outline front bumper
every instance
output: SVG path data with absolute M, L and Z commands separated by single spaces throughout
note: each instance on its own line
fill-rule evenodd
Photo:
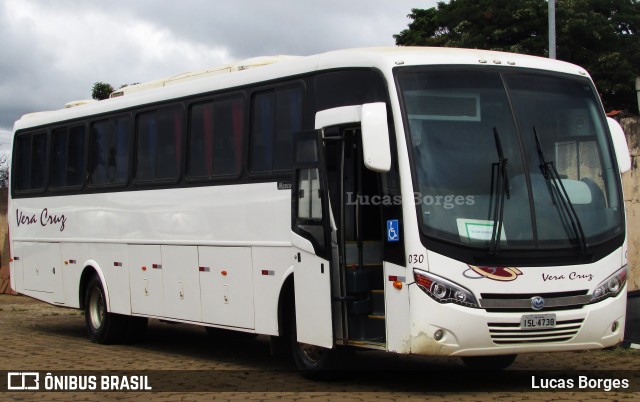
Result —
M 593 349 L 599 349 L 613 346 L 623 341 L 624 335 L 626 304 L 626 288 L 615 297 L 606 299 L 596 303 L 583 306 L 579 309 L 554 311 L 558 323 L 554 331 L 536 330 L 522 330 L 518 327 L 523 314 L 546 313 L 542 311 L 497 313 L 450 304 L 441 304 L 433 300 L 415 285 L 410 285 L 411 312 L 411 353 L 425 355 L 473 356 Z M 436 340 L 434 336 L 437 330 L 442 330 L 442 339 Z

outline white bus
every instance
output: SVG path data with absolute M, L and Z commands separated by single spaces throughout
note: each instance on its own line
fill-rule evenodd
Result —
M 499 368 L 508 366 L 517 354 L 611 347 L 623 340 L 626 300 L 627 248 L 620 174 L 631 167 L 624 134 L 617 123 L 607 120 L 589 74 L 576 65 L 530 56 L 474 50 L 395 47 L 338 51 L 307 57 L 274 58 L 275 63 L 241 64 L 196 77 L 121 91 L 114 98 L 56 111 L 27 115 L 15 123 L 10 187 L 11 287 L 19 293 L 59 306 L 84 309 L 89 336 L 97 343 L 125 342 L 143 334 L 149 317 L 205 326 L 212 332 L 223 330 L 269 335 L 277 349 L 289 343 L 298 367 L 310 371 L 329 368 L 336 350 L 345 347 L 381 350 L 403 354 L 458 356 L 473 367 Z

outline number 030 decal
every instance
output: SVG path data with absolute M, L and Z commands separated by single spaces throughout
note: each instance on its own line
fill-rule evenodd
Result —
M 410 264 L 417 263 L 423 263 L 424 261 L 424 255 L 422 254 L 410 254 L 408 260 L 408 261 Z

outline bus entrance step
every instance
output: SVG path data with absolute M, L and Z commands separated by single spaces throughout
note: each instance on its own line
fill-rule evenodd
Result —
M 385 307 L 384 290 L 375 289 L 371 291 L 371 301 L 373 314 L 380 315 L 385 315 Z
M 349 314 L 354 315 L 369 315 L 372 311 L 372 305 L 371 298 L 367 297 L 366 298 L 357 300 L 349 301 L 348 306 L 348 310 Z
M 384 285 L 382 273 L 382 269 L 377 268 L 382 266 L 380 264 L 375 266 L 367 266 L 363 268 L 355 267 L 349 267 L 345 270 L 346 292 L 351 295 L 358 294 L 368 293 L 373 289 L 382 289 Z
M 372 272 L 367 269 L 347 269 L 345 273 L 346 275 L 346 287 L 347 293 L 352 294 L 357 294 L 364 293 L 368 292 L 371 288 L 372 284 Z
M 386 334 L 386 323 L 385 316 L 380 314 L 370 314 L 366 315 L 350 315 L 348 323 L 349 331 L 349 339 L 368 340 L 379 342 L 384 342 Z
M 362 241 L 363 255 L 363 264 L 366 266 L 374 266 L 379 265 L 380 267 L 383 260 L 383 243 L 379 241 Z M 355 265 L 359 264 L 359 260 L 358 243 L 354 241 L 346 241 L 346 254 L 345 258 L 347 266 Z

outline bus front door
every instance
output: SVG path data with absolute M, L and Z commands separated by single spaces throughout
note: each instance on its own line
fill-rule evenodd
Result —
M 294 248 L 294 281 L 296 336 L 299 343 L 319 346 L 332 349 L 334 342 L 333 331 L 331 284 L 332 254 L 330 216 L 326 173 L 321 130 L 297 133 L 294 142 L 294 174 L 292 186 L 292 244 Z

